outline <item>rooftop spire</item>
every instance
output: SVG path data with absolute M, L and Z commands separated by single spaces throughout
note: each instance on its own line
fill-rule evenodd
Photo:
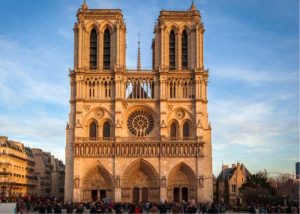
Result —
M 191 11 L 195 11 L 196 9 L 195 4 L 194 6 L 194 1 L 192 1 L 192 4 L 189 10 Z
M 141 63 L 140 48 L 140 32 L 138 32 L 138 51 L 137 66 L 137 70 L 140 71 L 141 69 Z
M 84 0 L 84 1 L 81 7 L 83 11 L 87 10 L 88 8 L 88 4 L 87 6 L 86 0 Z

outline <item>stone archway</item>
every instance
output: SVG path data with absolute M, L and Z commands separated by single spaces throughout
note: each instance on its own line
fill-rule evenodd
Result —
M 132 202 L 137 203 L 142 201 L 159 202 L 159 177 L 153 166 L 149 163 L 142 159 L 134 161 L 130 166 L 128 166 L 124 173 L 122 177 L 122 202 Z
M 186 201 L 190 201 L 196 197 L 196 177 L 193 171 L 187 164 L 183 163 L 180 163 L 174 167 L 170 173 L 167 182 L 168 199 L 177 202 Z
M 88 171 L 85 176 L 83 186 L 83 199 L 86 201 L 97 200 L 101 200 L 105 198 L 113 198 L 113 179 L 110 173 L 101 165 L 97 165 Z

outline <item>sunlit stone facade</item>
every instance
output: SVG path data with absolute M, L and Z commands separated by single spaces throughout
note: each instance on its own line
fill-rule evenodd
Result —
M 66 130 L 66 165 L 65 200 L 86 201 L 110 198 L 118 202 L 137 202 L 144 201 L 159 202 L 160 200 L 210 202 L 213 196 L 211 129 L 208 118 L 207 107 L 207 92 L 208 70 L 204 69 L 203 58 L 203 39 L 204 29 L 199 11 L 193 5 L 186 11 L 161 11 L 154 29 L 153 50 L 153 70 L 142 70 L 138 59 L 137 70 L 130 70 L 126 68 L 126 28 L 121 9 L 89 9 L 85 2 L 77 12 L 77 21 L 74 27 L 74 69 L 70 69 L 70 107 L 69 120 Z
M 30 148 L 24 146 L 24 144 L 10 140 L 6 137 L 0 135 L 0 197 L 8 197 L 12 198 L 20 196 L 25 196 L 29 194 L 36 194 L 36 187 L 38 182 L 35 176 L 34 171 L 35 164 L 32 152 Z

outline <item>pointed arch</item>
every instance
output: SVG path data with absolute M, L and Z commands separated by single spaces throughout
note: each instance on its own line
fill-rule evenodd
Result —
M 178 128 L 179 130 L 179 125 L 177 121 L 175 120 L 173 120 L 170 125 L 170 138 L 175 140 L 178 136 L 179 138 L 179 132 Z
M 104 135 L 102 135 L 104 139 L 108 139 L 112 137 L 111 134 L 111 124 L 107 119 L 103 124 L 103 132 L 102 134 Z
M 195 188 L 197 183 L 195 182 L 197 181 L 196 176 L 194 172 L 186 163 L 182 162 L 181 162 L 178 164 L 173 168 L 169 174 L 167 182 L 167 186 L 169 187 L 178 186 L 185 186 Z
M 90 69 L 96 69 L 98 64 L 98 58 L 97 60 L 98 54 L 98 39 L 97 32 L 95 28 L 93 28 L 90 33 Z
M 191 122 L 188 120 L 186 120 L 183 124 L 183 139 L 189 139 L 187 138 L 191 137 Z
M 110 61 L 111 55 L 111 31 L 108 27 L 104 30 L 103 37 L 103 68 L 106 69 L 110 69 L 111 59 Z
M 104 193 L 105 197 L 111 198 L 113 195 L 114 180 L 113 177 L 106 169 L 102 164 L 98 163 L 97 165 L 88 170 L 84 177 L 83 182 L 83 199 L 87 201 L 96 200 L 101 200 L 101 192 Z M 97 197 L 100 192 L 100 198 Z
M 182 56 L 181 57 L 182 65 L 182 69 L 187 69 L 188 67 L 188 35 L 186 30 L 183 30 L 182 34 L 181 35 L 181 50 L 182 48 L 181 52 Z
M 175 69 L 176 55 L 176 44 L 175 33 L 173 29 L 170 31 L 169 38 L 169 68 L 170 70 L 174 70 Z
M 137 160 L 136 160 L 128 166 L 124 172 L 122 179 L 122 187 L 125 188 L 129 188 L 133 186 L 140 186 L 140 187 L 144 186 L 148 186 L 151 188 L 159 187 L 159 178 L 158 174 L 155 169 L 150 163 L 145 160 L 141 158 Z M 138 179 L 133 179 L 134 177 Z M 140 174 L 145 174 L 143 175 Z
M 94 120 L 92 120 L 89 125 L 89 137 L 92 138 L 96 139 L 97 137 L 98 125 L 96 121 Z

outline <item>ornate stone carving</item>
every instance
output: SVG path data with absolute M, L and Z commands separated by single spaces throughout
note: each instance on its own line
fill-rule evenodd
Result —
M 203 188 L 204 186 L 204 177 L 203 176 L 199 176 L 198 180 L 197 178 L 198 182 L 196 183 L 198 183 L 198 187 Z
M 80 183 L 80 179 L 79 178 L 75 178 L 74 181 L 74 188 L 79 188 Z
M 120 188 L 120 186 L 121 180 L 119 176 L 116 176 L 115 181 L 115 187 Z
M 163 128 L 167 127 L 164 120 L 162 120 L 161 124 L 161 128 Z
M 170 112 L 173 108 L 173 105 L 168 105 L 168 109 Z
M 120 125 L 119 119 L 118 119 L 115 125 L 116 128 L 122 128 L 121 123 Z
M 181 120 L 182 119 L 184 118 L 185 114 L 185 112 L 181 109 L 177 111 L 176 110 L 176 115 L 177 119 Z
M 83 107 L 86 112 L 89 111 L 90 107 L 90 105 L 84 105 Z
M 161 179 L 161 187 L 166 187 L 166 177 L 164 175 Z
M 102 119 L 105 113 L 104 112 L 102 109 L 99 109 L 98 111 L 97 109 L 96 116 L 98 119 Z
M 76 126 L 74 127 L 79 128 L 83 128 L 83 127 L 79 119 L 77 119 Z
M 154 120 L 152 116 L 148 111 L 142 110 L 138 110 L 130 114 L 128 119 L 127 124 L 129 131 L 134 135 L 140 137 L 146 136 L 153 130 L 154 124 Z

